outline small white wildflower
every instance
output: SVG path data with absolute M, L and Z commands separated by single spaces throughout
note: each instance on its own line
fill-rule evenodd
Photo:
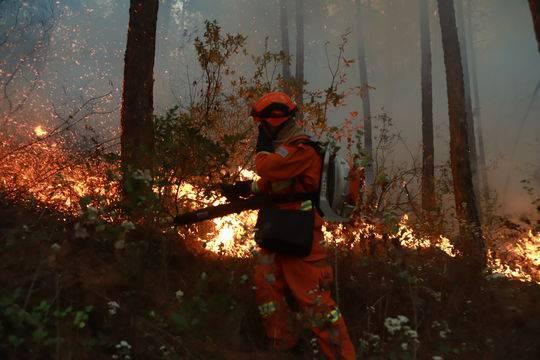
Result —
M 443 339 L 447 337 L 447 331 L 443 330 L 442 329 L 439 333 L 440 338 L 444 338 Z
M 131 349 L 131 345 L 126 341 L 125 340 L 121 340 L 116 346 L 118 348 L 122 348 Z
M 409 337 L 414 339 L 418 338 L 418 335 L 416 331 L 411 329 L 409 329 L 404 333 Z
M 116 354 L 113 354 L 112 357 L 112 359 L 117 359 L 120 357 Z
M 385 319 L 384 324 L 388 332 L 392 335 L 400 330 L 401 330 L 401 322 L 400 320 L 396 318 L 389 317 Z
M 397 318 L 402 324 L 403 322 L 403 324 L 408 322 L 409 320 L 406 316 L 400 315 L 399 314 Z
M 207 276 L 206 272 L 201 273 L 201 276 L 200 276 L 202 280 L 204 280 L 208 277 Z
M 118 311 L 120 307 L 119 303 L 115 301 L 110 301 L 107 303 L 108 307 L 108 311 L 110 315 L 115 315 Z
M 432 357 L 432 360 L 444 360 L 443 357 L 435 355 L 435 356 Z
M 404 342 L 405 343 L 401 343 L 401 348 L 406 351 L 408 348 L 408 343 Z
M 53 243 L 51 246 L 51 250 L 54 252 L 58 252 L 61 248 L 61 246 L 57 243 Z
M 179 291 L 176 291 L 175 295 L 177 300 L 180 301 L 181 301 L 184 295 L 183 291 L 181 290 L 177 290 Z
M 22 228 L 24 231 L 28 231 L 29 229 L 28 225 L 24 224 L 23 226 L 22 224 Z

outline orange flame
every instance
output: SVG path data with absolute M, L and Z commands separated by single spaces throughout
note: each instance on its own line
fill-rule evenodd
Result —
M 35 127 L 34 130 L 35 135 L 37 135 L 39 137 L 43 137 L 47 135 L 49 133 L 46 130 L 45 131 L 41 125 L 39 125 Z
M 107 171 L 115 170 L 115 166 L 102 162 L 90 164 L 71 164 L 68 160 L 71 154 L 54 143 L 38 142 L 27 149 L 10 157 L 10 161 L 0 163 L 0 190 L 6 193 L 16 193 L 23 192 L 57 210 L 76 214 L 79 210 L 79 201 L 82 197 L 90 195 L 101 195 L 113 202 L 118 195 L 117 187 L 111 188 L 111 184 L 106 175 Z M 528 230 L 527 234 L 521 234 L 515 241 L 506 234 L 497 233 L 490 237 L 488 258 L 490 270 L 494 274 L 524 281 L 540 282 L 540 235 Z M 250 211 L 211 220 L 212 228 L 199 240 L 204 242 L 208 251 L 234 257 L 249 257 L 256 246 L 251 235 L 256 221 L 256 212 Z M 435 238 L 430 238 L 418 235 L 409 223 L 409 217 L 405 213 L 399 222 L 397 232 L 391 236 L 397 238 L 402 246 L 411 249 L 423 249 L 435 246 L 450 256 L 455 256 L 454 248 L 447 237 L 440 235 Z M 376 225 L 360 222 L 351 230 L 345 231 L 344 226 L 338 226 L 331 231 L 323 227 L 324 238 L 328 242 L 352 248 L 359 247 L 363 239 L 370 238 L 376 241 L 383 240 L 383 235 Z M 178 197 L 184 200 L 198 201 L 201 206 L 219 205 L 227 200 L 215 194 L 205 198 L 195 186 L 186 183 L 181 186 Z M 38 125 L 33 132 L 39 137 L 45 136 L 48 132 Z M 241 179 L 253 178 L 255 173 L 245 170 L 241 172 Z M 9 144 L 1 142 L 0 152 L 6 149 Z

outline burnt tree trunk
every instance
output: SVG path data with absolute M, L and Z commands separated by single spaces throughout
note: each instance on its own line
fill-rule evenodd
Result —
M 467 35 L 464 28 L 464 14 L 462 4 L 464 0 L 456 0 L 456 13 L 458 36 L 461 56 L 462 60 L 463 76 L 465 100 L 465 104 L 468 140 L 472 176 L 474 191 L 475 191 L 478 211 L 480 212 L 479 197 L 478 163 L 476 139 L 472 103 L 468 56 L 467 45 Z
M 123 189 L 124 203 L 128 212 L 134 215 L 146 205 L 152 191 L 150 183 L 133 174 L 149 176 L 152 172 L 154 147 L 153 118 L 153 72 L 155 53 L 156 28 L 158 8 L 158 0 L 130 0 L 130 15 L 126 49 L 121 114 L 121 155 L 123 178 Z
M 289 40 L 288 18 L 287 13 L 287 0 L 280 0 L 280 21 L 281 41 L 282 51 L 285 57 L 282 66 L 282 76 L 286 83 L 290 82 L 291 75 L 290 70 L 289 55 L 290 57 Z M 287 85 L 284 90 L 287 92 L 290 92 Z
M 487 179 L 487 170 L 485 152 L 485 148 L 483 138 L 483 132 L 481 120 L 481 114 L 479 94 L 476 53 L 474 45 L 474 33 L 472 25 L 472 10 L 471 5 L 472 1 L 468 0 L 466 9 L 467 17 L 467 28 L 469 36 L 466 37 L 471 57 L 470 63 L 471 67 L 471 73 L 473 96 L 474 101 L 473 116 L 475 120 L 478 139 L 478 172 L 480 184 L 480 189 L 478 189 L 477 196 L 481 194 L 485 201 L 488 201 L 489 197 L 489 187 Z
M 529 0 L 529 4 L 532 16 L 533 23 L 534 29 L 536 36 L 538 47 L 539 53 L 540 51 L 540 5 L 538 0 Z
M 296 39 L 296 85 L 297 89 L 296 102 L 298 104 L 299 110 L 297 114 L 297 118 L 301 120 L 302 118 L 303 95 L 304 87 L 304 0 L 296 0 L 296 32 L 297 30 Z
M 485 248 L 473 189 L 472 174 L 470 165 L 465 104 L 465 95 L 463 79 L 463 71 L 454 8 L 454 2 L 450 0 L 437 0 L 438 5 L 446 74 L 447 89 L 449 112 L 450 142 L 450 155 L 456 211 L 459 223 L 460 236 L 456 243 L 456 247 L 472 275 L 478 275 L 486 264 Z
M 419 0 L 420 12 L 420 35 L 421 57 L 421 94 L 422 98 L 421 102 L 422 110 L 422 157 L 423 161 L 422 172 L 422 208 L 428 215 L 436 209 L 435 185 L 434 180 L 434 155 L 433 122 L 432 72 L 431 46 L 428 0 Z
M 360 83 L 362 94 L 362 101 L 364 124 L 364 143 L 365 155 L 367 159 L 367 164 L 365 168 L 366 172 L 366 185 L 372 185 L 374 181 L 373 156 L 372 131 L 370 99 L 368 82 L 366 57 L 365 50 L 365 42 L 363 32 L 363 27 L 362 6 L 361 2 L 357 0 L 357 20 L 356 24 L 358 53 L 358 64 Z

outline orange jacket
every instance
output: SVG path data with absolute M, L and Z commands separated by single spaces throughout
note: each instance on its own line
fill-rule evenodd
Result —
M 319 188 L 322 165 L 322 159 L 314 148 L 302 141 L 309 141 L 309 137 L 304 135 L 293 137 L 283 144 L 277 147 L 274 153 L 264 152 L 257 153 L 255 159 L 255 169 L 260 178 L 252 183 L 252 192 L 257 193 L 284 194 L 300 192 L 315 192 Z M 322 224 L 322 219 L 316 210 L 315 212 L 313 248 L 307 259 L 319 259 L 325 257 L 326 253 L 321 243 L 323 239 L 321 228 Z M 279 208 L 310 210 L 314 205 L 311 200 L 279 204 Z

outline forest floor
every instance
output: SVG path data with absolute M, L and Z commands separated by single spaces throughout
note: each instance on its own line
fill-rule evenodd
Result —
M 168 234 L 134 234 L 124 249 L 116 250 L 110 245 L 76 237 L 75 219 L 31 204 L 15 204 L 0 197 L 0 359 L 293 359 L 297 357 L 273 352 L 266 340 L 257 314 L 250 277 L 252 260 L 222 257 L 215 255 L 200 256 L 188 252 L 178 238 Z M 461 291 L 467 287 L 449 280 L 454 260 L 442 252 L 434 250 L 417 251 L 384 249 L 361 255 L 337 249 L 337 285 L 335 292 L 360 358 L 383 359 L 540 359 L 540 285 L 493 276 L 485 277 L 472 295 Z M 310 348 L 302 358 L 316 358 Z M 302 333 L 308 344 L 311 336 L 305 329 Z

